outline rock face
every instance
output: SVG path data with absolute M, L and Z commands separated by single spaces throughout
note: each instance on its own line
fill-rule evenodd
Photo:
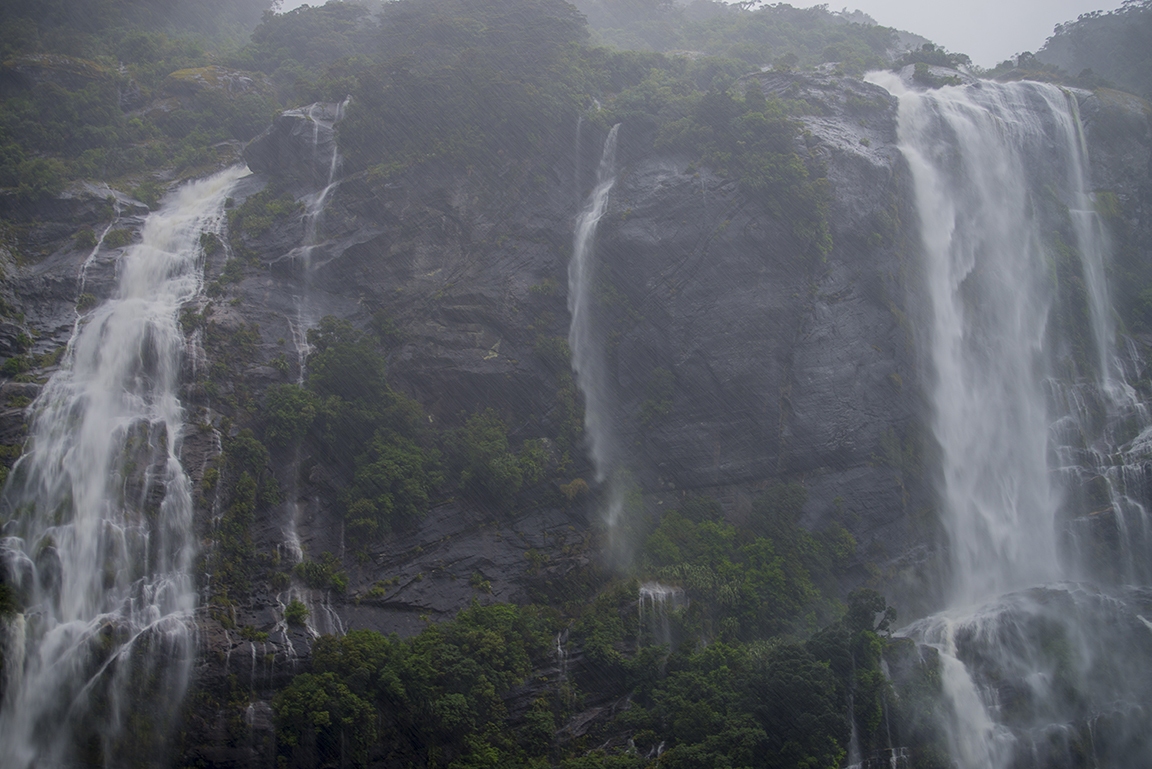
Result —
M 247 145 L 244 155 L 245 162 L 255 172 L 288 179 L 303 185 L 321 188 L 328 183 L 337 153 L 336 138 L 334 124 L 341 118 L 343 105 L 331 103 L 317 103 L 306 108 L 289 110 L 281 113 L 267 130 Z
M 682 157 L 655 152 L 641 127 L 622 125 L 619 177 L 596 237 L 611 375 L 613 421 L 650 509 L 676 505 L 687 493 L 712 495 L 734 522 L 749 513 L 754 496 L 777 482 L 800 482 L 808 492 L 802 524 L 816 530 L 837 521 L 857 538 L 859 558 L 841 578 L 846 589 L 867 582 L 884 590 L 906 618 L 931 602 L 938 538 L 931 487 L 934 448 L 927 424 L 916 226 L 907 167 L 896 145 L 896 101 L 877 86 L 829 75 L 762 74 L 762 90 L 811 105 L 795 144 L 813 176 L 828 179 L 831 251 L 814 255 L 791 227 L 725 178 Z M 306 329 L 332 314 L 365 329 L 383 312 L 400 331 L 388 359 L 390 383 L 422 404 L 434 425 L 447 430 L 487 407 L 501 414 L 514 444 L 530 438 L 556 439 L 572 422 L 569 372 L 543 351 L 568 335 L 567 270 L 575 223 L 605 135 L 592 128 L 563 138 L 532 169 L 510 164 L 486 180 L 434 164 L 384 182 L 365 173 L 337 179 L 338 104 L 287 111 L 244 151 L 253 173 L 233 193 L 238 206 L 273 180 L 303 204 L 260 233 L 233 233 L 248 258 L 212 301 L 193 306 L 225 334 L 255 331 L 252 353 L 215 392 L 193 383 L 195 372 L 213 364 L 199 336 L 190 337 L 185 403 L 191 427 L 183 445 L 184 465 L 199 489 L 227 433 L 246 417 L 230 403 L 300 379 Z M 517 500 L 516 515 L 466 498 L 443 501 L 414 530 L 395 533 L 352 557 L 336 496 L 344 479 L 318 456 L 282 452 L 271 457 L 285 500 L 257 511 L 252 544 L 261 557 L 286 558 L 290 531 L 310 557 L 332 552 L 349 572 L 347 593 L 305 588 L 265 589 L 202 609 L 197 683 L 221 690 L 230 675 L 261 697 L 292 674 L 316 633 L 366 628 L 409 635 L 475 601 L 525 601 L 564 594 L 566 580 L 597 561 L 598 502 L 595 494 L 567 505 L 555 489 L 538 489 Z M 104 228 L 107 216 L 86 213 L 80 199 L 53 203 L 68 211 L 38 218 L 25 212 L 27 238 L 47 253 L 36 265 L 8 264 L 3 298 L 26 314 L 22 329 L 39 333 L 34 351 L 42 354 L 67 341 L 79 293 L 101 298 L 112 290 L 117 249 L 77 250 L 71 237 L 78 221 Z M 1135 111 L 1094 95 L 1081 107 L 1096 156 L 1097 187 L 1116 190 L 1134 244 L 1148 243 L 1148 139 Z M 210 715 L 196 715 L 205 761 L 250 766 L 273 753 L 251 747 L 271 734 L 263 703 L 253 714 L 253 738 L 241 748 Z M 284 623 L 284 604 L 301 598 L 311 614 L 307 627 Z M 206 255 L 206 279 L 218 279 L 234 254 L 225 249 Z M 577 445 L 565 472 L 592 481 L 592 469 Z M 114 226 L 131 231 L 143 221 L 125 200 Z M 196 526 L 209 537 L 214 503 L 203 498 Z M 3 328 L 0 338 L 13 356 L 19 331 Z M 5 412 L 4 433 L 18 436 L 18 414 Z M 669 381 L 671 390 L 654 395 L 653 383 Z
M 910 440 L 918 415 L 919 376 L 907 302 L 909 279 L 903 260 L 910 249 L 907 175 L 895 142 L 895 108 L 884 90 L 854 81 L 765 76 L 763 89 L 822 105 L 821 117 L 804 118 L 805 142 L 833 189 L 829 216 L 834 246 L 826 258 L 807 256 L 788 222 L 779 220 L 741 194 L 736 185 L 705 170 L 686 173 L 687 159 L 647 156 L 628 163 L 600 229 L 600 252 L 636 321 L 621 329 L 614 359 L 620 420 L 629 435 L 624 443 L 640 445 L 649 486 L 703 491 L 738 500 L 772 480 L 801 480 L 810 492 L 804 522 L 819 528 L 837 514 L 856 522 L 851 528 L 863 545 L 888 548 L 888 557 L 898 557 L 909 547 L 909 506 L 928 504 L 922 493 L 909 498 L 900 469 L 882 461 L 889 443 Z M 675 385 L 670 418 L 645 426 L 639 417 L 655 369 L 673 372 Z
M 800 481 L 809 493 L 803 524 L 820 529 L 835 520 L 848 527 L 861 545 L 859 567 L 844 580 L 853 585 L 880 571 L 892 585 L 921 566 L 932 540 L 912 522 L 932 504 L 925 485 L 905 459 L 921 449 L 920 373 L 908 299 L 915 277 L 905 263 L 910 250 L 907 175 L 895 144 L 894 105 L 885 91 L 857 81 L 765 75 L 763 88 L 821 105 L 822 116 L 808 118 L 797 147 L 830 182 L 833 248 L 826 258 L 811 257 L 791 228 L 709 169 L 686 171 L 690 160 L 646 150 L 642 133 L 622 126 L 620 176 L 601 224 L 597 252 L 616 304 L 610 341 L 615 423 L 651 505 L 676 504 L 683 494 L 707 494 L 722 501 L 733 520 L 747 514 L 754 496 L 775 482 Z M 249 369 L 252 388 L 296 380 L 296 357 L 289 342 L 324 315 L 338 315 L 363 328 L 382 310 L 394 320 L 405 340 L 389 354 L 389 378 L 443 427 L 461 424 L 463 415 L 494 407 L 512 429 L 511 440 L 556 436 L 564 419 L 561 372 L 539 350 L 541 338 L 567 339 L 569 324 L 565 292 L 573 223 L 605 135 L 584 131 L 580 166 L 558 149 L 545 175 L 529 180 L 511 165 L 496 184 L 436 167 L 380 184 L 360 174 L 343 180 L 332 192 L 310 244 L 302 247 L 309 215 L 305 209 L 244 244 L 263 267 L 246 271 L 228 305 L 214 310 L 214 321 L 232 328 L 257 323 L 264 361 L 282 355 L 292 365 Z M 527 513 L 508 530 L 476 528 L 492 513 L 463 505 L 434 510 L 421 529 L 373 550 L 373 564 L 357 569 L 359 589 L 398 575 L 406 588 L 380 601 L 333 605 L 343 624 L 414 632 L 413 615 L 449 615 L 474 595 L 467 582 L 478 572 L 501 600 L 524 598 L 540 580 L 524 573 L 528 548 L 554 555 L 564 548 L 548 531 L 587 532 L 593 510 Z M 239 202 L 273 173 L 307 202 L 325 182 L 336 112 L 331 104 L 287 112 L 244 152 L 256 174 L 236 195 Z M 278 542 L 293 514 L 306 552 L 343 552 L 339 525 L 322 478 L 300 482 L 297 499 L 271 513 L 260 536 Z M 653 421 L 642 417 L 654 372 L 671 372 L 674 384 L 667 416 Z M 592 479 L 586 460 L 577 454 L 569 472 Z M 546 532 L 543 540 L 530 542 L 514 532 Z M 444 574 L 443 582 L 412 582 L 419 575 Z

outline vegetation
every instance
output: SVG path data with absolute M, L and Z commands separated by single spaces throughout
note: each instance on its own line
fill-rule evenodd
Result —
M 508 605 L 480 606 L 476 603 L 449 623 L 430 626 L 417 637 L 407 641 L 355 629 L 342 638 L 322 637 L 313 648 L 313 673 L 298 675 L 274 702 L 281 754 L 291 767 L 322 765 L 331 761 L 361 766 L 385 757 L 426 765 L 481 766 L 520 765 L 528 755 L 541 755 L 551 738 L 551 714 L 546 705 L 526 725 L 513 732 L 506 731 L 504 697 L 550 654 L 554 627 L 539 610 Z
M 601 675 L 618 676 L 617 684 L 632 692 L 630 705 L 607 727 L 631 735 L 632 750 L 586 754 L 575 744 L 557 754 L 551 735 L 574 701 L 571 685 L 538 687 L 533 703 L 508 728 L 508 696 L 551 655 L 556 622 L 538 608 L 475 604 L 448 623 L 432 625 L 414 639 L 402 640 L 368 631 L 352 631 L 342 638 L 322 637 L 314 646 L 312 672 L 296 676 L 274 702 L 281 755 L 290 767 L 338 762 L 361 766 L 384 759 L 455 766 L 655 766 L 656 745 L 664 744 L 659 766 L 837 766 L 844 760 L 850 728 L 844 703 L 851 694 L 863 748 L 881 747 L 882 718 L 891 696 L 880 666 L 894 613 L 876 592 L 864 590 L 852 594 L 845 616 L 802 643 L 796 641 L 685 643 L 669 655 L 667 648 L 644 646 L 628 657 L 600 644 L 606 634 L 635 644 L 636 620 L 623 621 L 614 601 L 634 594 L 635 583 L 622 583 L 586 609 L 581 622 L 585 652 L 597 659 Z
M 763 4 L 755 10 L 748 10 L 747 5 L 700 0 L 685 4 L 662 0 L 579 0 L 575 3 L 587 16 L 595 38 L 621 49 L 662 51 L 679 50 L 701 51 L 709 55 L 740 60 L 757 67 L 804 68 L 827 62 L 836 62 L 849 73 L 858 74 L 884 65 L 887 52 L 895 47 L 897 40 L 895 30 L 870 23 L 867 17 L 829 11 L 827 5 L 798 9 L 785 3 Z
M 1152 61 L 1149 57 L 1147 42 L 1152 36 L 1152 2 L 1148 0 L 1124 0 L 1120 7 L 1112 11 L 1096 11 L 1080 15 L 1077 20 L 1057 26 L 1053 34 L 1033 58 L 1038 61 L 1077 74 L 1078 80 L 1094 83 L 1090 87 L 1110 85 L 1146 98 L 1152 98 Z M 1021 58 L 1032 56 L 1025 53 Z

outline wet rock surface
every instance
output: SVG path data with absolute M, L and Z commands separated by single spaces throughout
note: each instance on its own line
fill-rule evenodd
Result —
M 936 558 L 924 392 L 915 217 L 907 168 L 896 146 L 895 102 L 885 91 L 859 81 L 827 75 L 759 75 L 765 92 L 811 104 L 796 142 L 813 176 L 828 179 L 831 251 L 816 255 L 781 221 L 730 181 L 681 157 L 656 153 L 639 128 L 622 127 L 620 175 L 598 233 L 597 259 L 609 281 L 602 290 L 609 320 L 614 422 L 653 510 L 695 492 L 716 497 L 732 520 L 746 514 L 752 497 L 777 482 L 801 482 L 809 495 L 801 523 L 816 530 L 836 520 L 857 538 L 859 558 L 843 577 L 846 588 L 871 580 L 898 602 L 904 593 L 925 593 L 922 577 Z M 302 207 L 262 234 L 240 238 L 248 253 L 237 281 L 191 307 L 229 334 L 254 329 L 255 351 L 214 394 L 198 383 L 196 372 L 212 364 L 201 340 L 190 333 L 184 398 L 190 421 L 181 447 L 183 464 L 197 488 L 238 423 L 223 421 L 223 399 L 299 381 L 305 330 L 331 314 L 364 328 L 383 311 L 401 332 L 388 352 L 389 382 L 421 404 L 437 428 L 449 429 L 483 408 L 496 408 L 514 440 L 554 436 L 564 418 L 557 394 L 560 373 L 538 350 L 540 338 L 568 339 L 567 272 L 574 221 L 588 190 L 603 134 L 589 128 L 577 150 L 557 148 L 532 171 L 510 165 L 488 180 L 432 165 L 382 181 L 360 173 L 339 180 L 315 222 Z M 437 503 L 417 527 L 374 541 L 361 556 L 352 555 L 335 498 L 343 478 L 324 474 L 323 456 L 273 457 L 284 500 L 257 513 L 253 548 L 266 556 L 286 559 L 285 534 L 292 527 L 309 558 L 328 552 L 341 559 L 350 580 L 344 593 L 293 585 L 277 590 L 264 586 L 226 603 L 202 600 L 195 685 L 223 690 L 232 675 L 256 697 L 246 744 L 206 715 L 192 727 L 207 735 L 197 757 L 211 765 L 253 765 L 271 734 L 264 697 L 305 666 L 314 635 L 363 628 L 410 635 L 476 601 L 525 602 L 564 593 L 566 583 L 599 559 L 596 496 L 565 508 L 555 488 L 526 492 L 510 512 L 462 496 Z M 20 334 L 35 330 L 33 352 L 43 354 L 68 341 L 81 293 L 99 300 L 114 292 L 117 260 L 125 247 L 81 250 L 73 242 L 78 223 L 101 229 L 109 221 L 96 194 L 29 207 L 0 199 L 0 212 L 23 223 L 21 251 L 36 250 L 35 262 L 6 260 L 3 299 L 25 315 L 0 326 L 0 356 L 20 354 Z M 335 142 L 333 104 L 285 112 L 243 155 L 254 172 L 234 191 L 236 205 L 274 181 L 304 200 L 327 184 Z M 1099 160 L 1099 185 L 1114 188 L 1125 202 L 1149 200 L 1146 124 Z M 1103 148 L 1132 111 L 1087 103 L 1082 106 L 1092 147 Z M 573 738 L 624 705 L 603 691 L 566 729 Z M 672 392 L 664 418 L 644 417 L 659 370 L 671 374 Z M 25 411 L 13 406 L 0 412 L 2 443 L 20 443 Z M 138 230 L 145 211 L 123 199 L 115 228 Z M 196 527 L 208 542 L 217 510 L 205 494 Z M 234 253 L 206 255 L 205 282 L 217 280 Z M 283 608 L 294 598 L 308 606 L 308 625 L 288 625 Z M 37 384 L 5 382 L 0 399 L 35 397 Z M 592 481 L 592 468 L 577 450 L 567 473 Z M 1149 220 L 1132 219 L 1138 242 Z M 1123 120 L 1107 122 L 1107 109 L 1120 109 Z M 578 671 L 582 658 L 574 648 L 569 664 Z M 531 687 L 514 696 L 529 702 Z

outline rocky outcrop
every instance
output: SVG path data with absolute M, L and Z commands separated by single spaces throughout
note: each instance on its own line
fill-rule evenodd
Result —
M 244 158 L 250 169 L 257 172 L 291 180 L 302 185 L 321 188 L 327 185 L 333 172 L 338 150 L 336 142 L 335 124 L 342 117 L 343 105 L 336 103 L 317 103 L 305 108 L 288 110 L 280 114 L 269 128 L 245 147 Z
M 263 74 L 230 69 L 215 65 L 209 66 L 178 70 L 168 75 L 164 84 L 165 91 L 174 95 L 193 95 L 209 92 L 217 92 L 233 98 L 238 96 L 250 94 L 267 95 L 271 92 L 271 87 Z

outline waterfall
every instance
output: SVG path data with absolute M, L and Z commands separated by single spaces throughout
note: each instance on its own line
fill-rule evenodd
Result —
M 638 599 L 639 626 L 642 632 L 647 630 L 652 641 L 658 644 L 671 645 L 673 641 L 670 619 L 670 611 L 685 607 L 688 602 L 684 589 L 655 582 L 647 582 L 640 585 Z
M 1147 582 L 1148 569 L 1118 567 L 1111 576 L 1082 552 L 1111 545 L 1090 530 L 1105 515 L 1119 530 L 1114 555 L 1131 564 L 1147 561 L 1148 549 L 1127 530 L 1145 524 L 1145 439 L 1124 437 L 1118 425 L 1136 422 L 1147 432 L 1147 412 L 1124 377 L 1132 367 L 1118 351 L 1105 275 L 1109 244 L 1092 202 L 1087 151 L 1075 96 L 1048 84 L 982 82 L 924 92 L 909 91 L 894 75 L 872 77 L 899 98 L 898 140 L 911 172 L 920 222 L 928 328 L 921 337 L 931 359 L 932 428 L 941 451 L 941 513 L 950 551 L 950 608 L 900 631 L 939 649 L 948 749 L 958 767 L 1072 766 L 1095 736 L 1097 722 L 1107 722 L 1113 766 L 1147 765 L 1152 756 L 1145 705 L 1151 692 L 1146 683 L 1152 648 L 1139 620 L 1152 598 L 1143 587 L 1114 587 L 1107 592 L 1062 580 L 1089 578 Z
M 301 266 L 302 285 L 300 294 L 294 297 L 296 302 L 296 318 L 286 318 L 297 355 L 298 372 L 297 385 L 304 386 L 306 376 L 306 360 L 312 350 L 307 338 L 308 329 L 317 326 L 320 320 L 318 312 L 313 311 L 310 298 L 313 264 L 313 254 L 318 245 L 318 229 L 329 199 L 342 180 L 339 176 L 342 160 L 334 133 L 336 124 L 343 119 L 347 106 L 351 100 L 350 95 L 337 104 L 315 102 L 303 111 L 312 125 L 312 152 L 314 157 L 319 154 L 321 129 L 333 134 L 325 187 L 303 198 L 305 231 L 303 245 L 294 251 L 293 256 Z M 299 461 L 298 447 L 288 472 L 291 482 L 288 489 L 287 518 L 284 531 L 284 539 L 294 563 L 303 561 L 303 549 L 299 538 L 298 523 L 300 516 L 297 482 Z
M 585 399 L 585 424 L 597 481 L 604 482 L 618 459 L 609 400 L 610 383 L 603 334 L 597 333 L 595 314 L 597 271 L 595 257 L 595 234 L 616 180 L 615 159 L 619 124 L 610 130 L 605 142 L 597 173 L 597 183 L 576 221 L 573 250 L 569 266 L 569 286 L 568 303 L 571 316 L 569 339 L 577 383 Z M 622 491 L 610 482 L 608 508 L 606 516 L 610 529 L 614 531 L 623 504 Z
M 316 246 L 317 232 L 319 223 L 329 198 L 339 184 L 338 174 L 342 161 L 337 141 L 333 138 L 325 187 L 304 198 L 305 216 L 305 229 L 304 244 L 301 255 L 305 271 L 311 269 L 311 256 Z M 351 100 L 350 96 L 338 104 L 318 103 L 310 105 L 305 111 L 313 129 L 313 155 L 318 154 L 319 150 L 321 128 L 334 133 L 335 125 L 343 119 L 345 110 Z
M 162 744 L 185 689 L 195 647 L 192 620 L 196 597 L 191 570 L 196 551 L 191 484 L 179 460 L 185 419 L 177 394 L 185 342 L 177 317 L 180 307 L 200 294 L 202 279 L 201 232 L 221 232 L 225 198 L 246 168 L 236 167 L 182 187 L 145 221 L 141 240 L 126 250 L 121 262 L 118 294 L 78 322 L 62 363 L 33 404 L 29 442 L 2 495 L 3 537 L 0 548 L 6 583 L 13 587 L 24 609 L 18 623 L 9 623 L 5 657 L 6 693 L 0 716 L 0 765 L 14 769 L 92 763 L 107 766 L 148 762 Z

